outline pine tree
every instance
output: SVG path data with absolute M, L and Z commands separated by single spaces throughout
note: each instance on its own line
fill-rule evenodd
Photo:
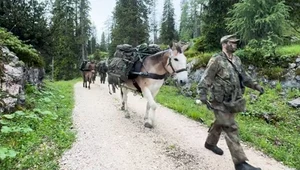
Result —
M 237 3 L 239 0 L 227 0 L 223 1 L 215 0 L 209 0 L 207 4 L 204 7 L 203 12 L 204 12 L 203 16 L 203 20 L 204 24 L 202 24 L 202 34 L 204 35 L 205 39 L 205 45 L 206 43 L 208 49 L 212 50 L 219 49 L 220 47 L 220 38 L 225 35 L 230 34 L 232 34 L 232 32 L 228 32 L 226 28 L 226 23 L 225 18 L 229 17 L 228 12 L 233 6 L 233 4 Z
M 0 27 L 3 27 L 17 36 L 26 43 L 32 45 L 36 49 L 40 51 L 41 55 L 46 59 L 49 55 L 49 51 L 52 51 L 48 47 L 49 38 L 50 34 L 49 29 L 47 24 L 47 20 L 45 16 L 47 3 L 43 2 L 39 2 L 38 0 L 22 1 L 0 0 Z
M 291 0 L 285 0 L 285 4 L 289 6 L 290 10 L 289 11 L 289 16 L 291 21 L 290 24 L 293 29 L 297 32 L 300 33 L 300 12 L 299 14 L 300 9 L 300 5 L 299 1 Z
M 106 53 L 107 49 L 105 36 L 105 33 L 103 32 L 102 32 L 100 45 L 100 49 L 101 51 L 105 51 Z
M 86 46 L 89 36 L 89 32 L 90 28 L 89 25 L 88 12 L 89 8 L 88 4 L 86 0 L 80 0 L 80 4 L 78 0 L 66 0 L 68 1 L 60 0 L 55 0 L 53 8 L 52 26 L 51 26 L 53 42 L 54 46 L 53 47 L 55 52 L 53 56 L 54 56 L 54 64 L 55 72 L 54 74 L 56 79 L 71 79 L 76 77 L 79 73 L 78 68 L 79 62 L 81 58 L 79 49 L 77 48 L 80 46 L 84 48 L 80 52 L 84 52 L 84 56 L 87 55 L 86 50 Z
M 113 13 L 113 22 L 111 36 L 112 41 L 110 47 L 111 45 L 110 51 L 111 55 L 114 52 L 115 48 L 118 44 L 122 44 L 126 43 L 131 45 L 136 46 L 142 43 L 148 42 L 149 34 L 149 27 L 148 18 L 149 10 L 149 6 L 152 2 L 152 0 L 117 0 L 114 12 Z
M 151 8 L 151 15 L 152 15 L 150 24 L 151 30 L 151 32 L 153 36 L 153 43 L 158 43 L 158 35 L 157 35 L 159 30 L 158 29 L 157 16 L 156 10 L 157 0 L 154 0 L 153 3 L 153 4 Z
M 287 20 L 289 13 L 288 8 L 283 1 L 279 2 L 278 0 L 245 0 L 241 2 L 236 4 L 235 3 L 233 10 L 228 13 L 232 15 L 227 21 L 229 30 L 232 32 L 236 32 L 245 42 L 249 42 L 252 39 L 260 40 L 262 39 L 266 39 L 270 33 L 275 36 L 280 37 L 288 24 L 288 20 Z
M 179 31 L 180 39 L 186 41 L 191 40 L 189 39 L 193 38 L 193 28 L 192 23 L 193 23 L 190 19 L 190 8 L 188 1 L 184 0 L 186 1 L 181 2 L 182 6 L 181 13 L 180 26 Z
M 171 0 L 165 0 L 164 3 L 162 20 L 161 24 L 160 33 L 160 42 L 165 44 L 170 45 L 173 41 L 177 40 L 177 34 L 175 28 L 174 12 L 174 8 L 172 3 Z

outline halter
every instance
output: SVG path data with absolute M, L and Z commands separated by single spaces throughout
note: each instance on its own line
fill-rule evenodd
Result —
M 177 70 L 175 70 L 172 64 L 171 59 L 172 55 L 172 51 L 170 50 L 171 56 L 167 58 L 169 58 L 168 65 L 166 66 L 170 66 L 173 72 L 174 73 L 170 73 L 172 74 L 181 73 L 179 72 L 188 71 L 186 70 L 188 69 L 184 68 Z

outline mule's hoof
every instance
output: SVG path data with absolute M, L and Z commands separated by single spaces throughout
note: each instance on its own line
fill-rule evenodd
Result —
M 125 118 L 129 119 L 130 117 L 130 115 L 128 114 L 124 116 L 126 117 Z
M 153 125 L 148 122 L 145 122 L 144 126 L 147 128 L 153 128 Z
M 123 106 L 122 105 L 121 110 L 125 110 L 125 107 Z

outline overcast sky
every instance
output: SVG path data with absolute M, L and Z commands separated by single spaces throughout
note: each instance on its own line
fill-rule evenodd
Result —
M 100 40 L 100 36 L 105 29 L 105 23 L 112 15 L 115 5 L 115 0 L 90 0 L 91 9 L 90 14 L 91 19 L 92 23 L 96 26 L 98 36 L 98 40 Z M 173 5 L 175 9 L 175 16 L 176 24 L 178 27 L 179 23 L 181 10 L 180 7 L 180 1 L 182 0 L 173 0 Z M 163 7 L 164 0 L 157 0 L 157 19 L 160 23 L 160 19 L 162 15 Z

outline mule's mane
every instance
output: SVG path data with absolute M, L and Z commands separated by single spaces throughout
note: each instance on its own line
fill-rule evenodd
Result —
M 145 58 L 148 58 L 153 61 L 159 62 L 163 60 L 162 59 L 165 55 L 165 54 L 169 52 L 170 49 L 169 49 L 162 51 L 155 54 L 151 55 Z M 176 49 L 178 53 L 182 53 L 182 50 L 180 46 L 179 45 L 175 45 L 175 51 Z

